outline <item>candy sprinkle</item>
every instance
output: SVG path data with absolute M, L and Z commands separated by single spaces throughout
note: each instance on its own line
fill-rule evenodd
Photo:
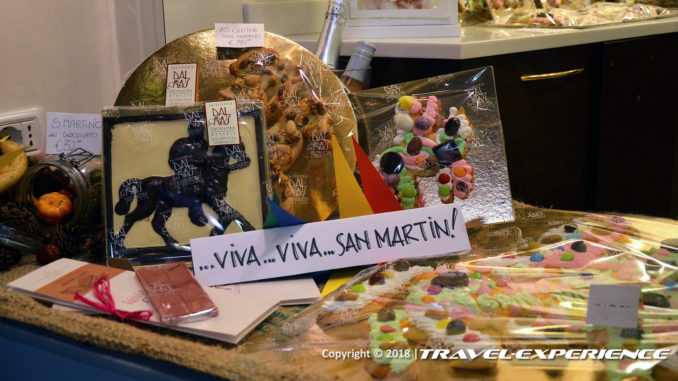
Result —
M 389 333 L 384 333 L 386 334 L 383 334 L 378 337 L 377 336 L 377 341 L 384 342 L 394 340 L 394 336 L 393 335 Z
M 436 324 L 436 328 L 441 330 L 445 330 L 447 326 L 450 322 L 452 320 L 448 319 L 441 319 L 443 320 L 439 320 Z
M 574 254 L 571 252 L 567 252 L 563 254 L 562 254 L 560 258 L 561 261 L 566 261 L 568 262 L 573 260 L 574 258 Z
M 472 343 L 480 341 L 481 339 L 479 335 L 471 333 L 464 335 L 464 338 L 463 336 L 462 341 L 468 343 Z
M 540 262 L 544 260 L 545 259 L 543 255 L 539 253 L 535 253 L 530 256 L 530 262 Z
M 440 182 L 442 184 L 446 184 L 450 182 L 451 180 L 451 178 L 449 174 L 445 173 L 440 173 L 438 177 L 438 182 Z

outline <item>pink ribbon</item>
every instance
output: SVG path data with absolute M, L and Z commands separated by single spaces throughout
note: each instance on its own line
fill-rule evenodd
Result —
M 116 309 L 114 300 L 110 291 L 110 283 L 106 276 L 102 277 L 94 283 L 93 288 L 94 296 L 102 303 L 90 300 L 82 296 L 76 291 L 74 294 L 75 299 L 104 312 L 111 315 L 116 316 L 123 320 L 128 319 L 133 319 L 147 321 L 152 316 L 153 312 L 149 310 L 143 310 L 131 312 L 122 311 Z

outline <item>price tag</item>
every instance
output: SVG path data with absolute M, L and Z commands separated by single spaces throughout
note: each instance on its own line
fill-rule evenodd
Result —
M 101 116 L 97 114 L 53 113 L 48 111 L 46 123 L 46 153 L 53 154 L 67 153 L 76 148 L 82 148 L 96 155 L 101 155 L 102 147 L 101 122 Z
M 638 322 L 638 314 L 640 294 L 640 286 L 630 285 L 601 285 L 591 284 L 589 292 L 589 298 L 586 319 L 586 324 L 624 328 L 637 328 Z
M 205 103 L 208 141 L 210 146 L 227 145 L 239 144 L 240 140 L 236 102 L 232 100 L 230 101 L 211 102 Z
M 215 46 L 218 47 L 234 48 L 255 47 L 261 47 L 265 46 L 264 31 L 264 24 L 243 24 L 221 23 L 215 23 Z
M 165 106 L 175 106 L 190 105 L 195 103 L 197 83 L 197 63 L 191 63 L 189 64 L 171 64 L 167 65 L 166 101 Z
M 457 252 L 471 249 L 462 215 L 456 207 L 449 205 L 441 205 L 425 208 L 421 208 L 277 228 L 244 232 L 191 240 L 191 250 L 195 274 L 200 283 L 207 286 L 236 283 L 369 264 L 406 258 L 423 257 Z

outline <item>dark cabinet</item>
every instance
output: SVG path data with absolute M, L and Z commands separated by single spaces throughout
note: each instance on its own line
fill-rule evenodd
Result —
M 597 79 L 596 66 L 593 60 L 593 49 L 589 46 L 575 47 L 531 52 L 463 61 L 461 69 L 492 65 L 494 67 L 499 106 L 504 134 L 510 182 L 514 198 L 536 205 L 569 209 L 592 209 L 594 196 L 592 182 L 595 178 L 592 169 L 593 136 L 590 116 L 592 105 L 592 84 Z
M 373 63 L 372 87 L 380 86 L 484 66 L 493 66 L 504 133 L 511 189 L 515 199 L 535 205 L 575 210 L 612 211 L 678 218 L 678 33 L 633 39 L 463 60 L 440 60 L 376 58 Z
M 626 212 L 665 216 L 678 217 L 678 34 L 673 34 L 606 43 L 602 45 L 602 65 L 598 163 L 596 207 L 603 210 L 621 210 Z

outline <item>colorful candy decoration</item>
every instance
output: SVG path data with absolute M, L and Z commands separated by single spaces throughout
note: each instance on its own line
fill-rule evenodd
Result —
M 421 194 L 424 190 L 420 189 L 419 178 L 435 176 L 438 186 L 437 193 L 441 203 L 452 203 L 455 198 L 466 199 L 475 186 L 474 170 L 465 159 L 468 152 L 468 144 L 473 138 L 473 130 L 463 108 L 449 107 L 447 119 L 441 115 L 441 102 L 437 97 L 417 98 L 410 96 L 401 96 L 395 106 L 394 122 L 397 134 L 393 140 L 394 146 L 377 155 L 373 163 L 404 209 L 426 206 Z

